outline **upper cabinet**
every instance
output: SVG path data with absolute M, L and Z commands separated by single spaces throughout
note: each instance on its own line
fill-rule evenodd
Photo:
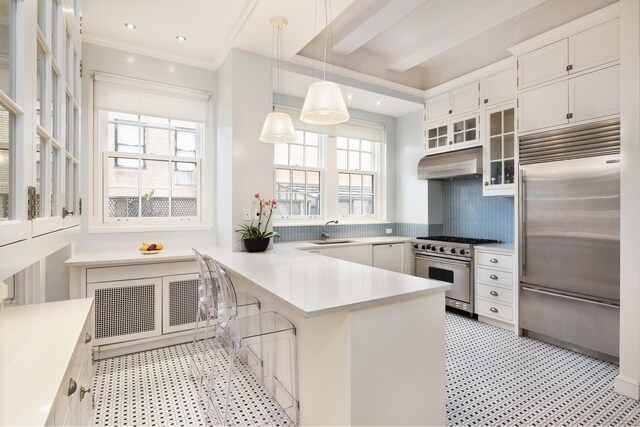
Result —
M 503 105 L 486 110 L 485 131 L 485 142 L 483 148 L 483 195 L 487 196 L 494 195 L 513 195 L 515 190 L 515 169 L 517 152 L 515 141 L 515 109 L 512 101 Z
M 486 107 L 492 106 L 502 102 L 509 101 L 515 99 L 516 87 L 516 74 L 514 68 L 509 68 L 509 69 L 490 75 L 482 80 L 481 84 L 482 92 L 482 104 Z
M 478 109 L 479 105 L 479 83 L 478 81 L 458 87 L 449 91 L 426 99 L 425 105 L 426 109 L 426 121 L 429 123 L 449 117 L 461 115 Z
M 518 88 L 523 89 L 558 78 L 564 77 L 582 72 L 591 68 L 619 60 L 619 19 L 614 19 L 583 31 L 518 56 Z

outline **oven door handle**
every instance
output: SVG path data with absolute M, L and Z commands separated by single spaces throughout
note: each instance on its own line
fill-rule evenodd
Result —
M 460 266 L 464 267 L 469 268 L 471 263 L 467 261 L 463 261 L 451 260 L 443 258 L 427 256 L 415 255 L 415 260 L 419 260 L 431 261 L 449 265 Z

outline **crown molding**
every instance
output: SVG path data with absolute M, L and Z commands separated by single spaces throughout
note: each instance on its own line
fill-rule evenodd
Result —
M 217 70 L 233 47 L 235 40 L 249 18 L 254 11 L 259 1 L 260 0 L 246 0 L 243 8 L 226 37 L 223 43 L 220 51 L 213 62 L 213 69 Z
M 334 65 L 331 65 L 331 69 L 334 74 L 349 78 L 395 91 L 422 98 L 424 97 L 424 90 L 419 89 L 373 76 L 338 66 Z M 289 60 L 290 63 L 312 68 L 314 60 L 297 54 Z
M 82 42 L 99 46 L 126 51 L 132 53 L 148 56 L 167 61 L 175 62 L 196 67 L 212 70 L 216 69 L 211 61 L 204 60 L 200 58 L 193 57 L 168 53 L 164 51 L 133 44 L 116 41 L 100 36 L 84 33 L 82 36 Z

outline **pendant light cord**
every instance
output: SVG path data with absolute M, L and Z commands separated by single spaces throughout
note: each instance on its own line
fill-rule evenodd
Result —
M 324 61 L 323 72 L 323 80 L 327 81 L 326 80 L 327 55 L 328 41 L 329 36 L 328 32 L 329 28 L 328 19 L 328 0 L 324 0 L 325 10 L 325 35 L 324 54 L 323 63 Z
M 273 82 L 274 55 L 275 41 L 276 36 L 275 35 L 275 28 L 276 27 L 272 28 L 271 58 L 270 69 L 270 77 L 269 96 L 272 101 L 272 110 L 273 112 L 275 108 L 274 103 L 275 105 Z

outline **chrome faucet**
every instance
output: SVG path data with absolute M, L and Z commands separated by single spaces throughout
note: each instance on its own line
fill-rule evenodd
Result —
M 327 240 L 331 237 L 330 236 L 327 232 L 326 234 L 326 226 L 329 224 L 333 223 L 338 224 L 338 220 L 331 220 L 333 221 L 329 221 L 324 224 L 323 229 L 321 236 L 321 239 L 323 240 Z

